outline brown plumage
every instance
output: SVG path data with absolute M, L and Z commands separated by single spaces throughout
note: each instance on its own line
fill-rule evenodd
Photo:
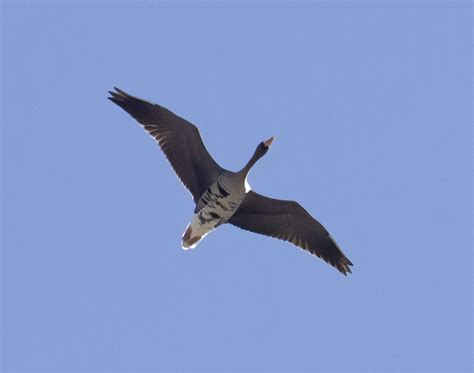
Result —
M 111 91 L 109 99 L 126 111 L 141 124 L 144 128 L 158 143 L 176 173 L 182 182 L 191 193 L 196 204 L 195 216 L 183 235 L 183 249 L 193 248 L 208 233 L 224 223 L 229 223 L 242 229 L 287 241 L 324 260 L 345 275 L 351 272 L 352 263 L 343 253 L 328 231 L 297 202 L 274 199 L 260 195 L 247 188 L 245 184 L 248 172 L 259 159 L 266 154 L 274 138 L 259 143 L 253 155 L 241 171 L 231 172 L 219 166 L 207 151 L 196 126 L 161 106 L 130 95 L 115 87 L 115 92 Z

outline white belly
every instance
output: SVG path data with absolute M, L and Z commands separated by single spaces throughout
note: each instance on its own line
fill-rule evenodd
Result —
M 204 237 L 230 218 L 235 210 L 230 210 L 226 211 L 218 206 L 213 209 L 208 205 L 194 215 L 191 222 L 187 227 L 182 238 L 182 247 L 184 250 L 195 248 L 197 245 Z
M 187 227 L 182 238 L 182 246 L 184 250 L 195 248 L 197 245 L 204 237 L 230 218 L 238 208 L 244 196 L 232 196 L 229 194 L 225 195 L 219 194 L 217 186 L 213 185 L 207 193 L 204 205 L 193 217 L 191 222 Z
M 208 234 L 215 229 L 215 224 L 212 222 L 210 222 L 203 224 L 198 220 L 197 214 L 195 214 L 191 223 L 187 227 L 183 235 L 182 240 L 182 249 L 186 250 L 195 248 L 200 241 Z

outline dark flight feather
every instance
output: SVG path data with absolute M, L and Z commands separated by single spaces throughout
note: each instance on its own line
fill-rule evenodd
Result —
M 140 123 L 144 128 L 157 142 L 166 156 L 174 170 L 182 182 L 191 193 L 196 203 L 204 192 L 217 178 L 223 171 L 206 150 L 199 132 L 196 126 L 161 106 L 133 96 L 115 87 L 116 92 L 110 91 L 110 100 L 122 108 Z
M 312 254 L 317 256 L 338 269 L 343 274 L 351 273 L 350 267 L 354 264 L 344 255 L 336 243 L 325 228 L 316 220 L 297 202 L 280 200 L 267 197 L 258 194 L 250 190 L 238 209 L 227 222 L 242 229 L 273 237 L 290 242 Z

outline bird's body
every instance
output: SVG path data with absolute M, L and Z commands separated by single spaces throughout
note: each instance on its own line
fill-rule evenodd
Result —
M 335 267 L 343 274 L 350 273 L 352 264 L 343 253 L 324 227 L 317 221 L 297 202 L 274 199 L 260 195 L 251 190 L 247 180 L 248 173 L 254 164 L 266 154 L 274 138 L 259 143 L 252 157 L 240 171 L 233 172 L 220 167 L 209 154 L 202 141 L 197 127 L 163 107 L 130 95 L 116 87 L 109 99 L 121 107 L 137 120 L 158 143 L 181 181 L 191 193 L 196 204 L 193 217 L 182 237 L 182 249 L 194 248 L 208 234 L 224 223 L 229 223 L 242 229 L 288 241 L 310 253 L 316 255 Z
M 213 184 L 209 186 L 200 198 L 195 209 L 195 214 L 191 222 L 183 235 L 182 246 L 185 249 L 194 248 L 202 238 L 222 224 L 228 221 L 237 210 L 246 195 L 245 183 L 242 179 L 241 174 L 224 171 Z

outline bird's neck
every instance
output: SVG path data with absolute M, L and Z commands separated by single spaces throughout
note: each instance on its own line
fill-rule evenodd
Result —
M 260 153 L 259 155 L 257 151 L 256 151 L 247 163 L 242 169 L 240 172 L 244 176 L 246 177 L 248 174 L 250 170 L 255 164 L 262 156 Z

